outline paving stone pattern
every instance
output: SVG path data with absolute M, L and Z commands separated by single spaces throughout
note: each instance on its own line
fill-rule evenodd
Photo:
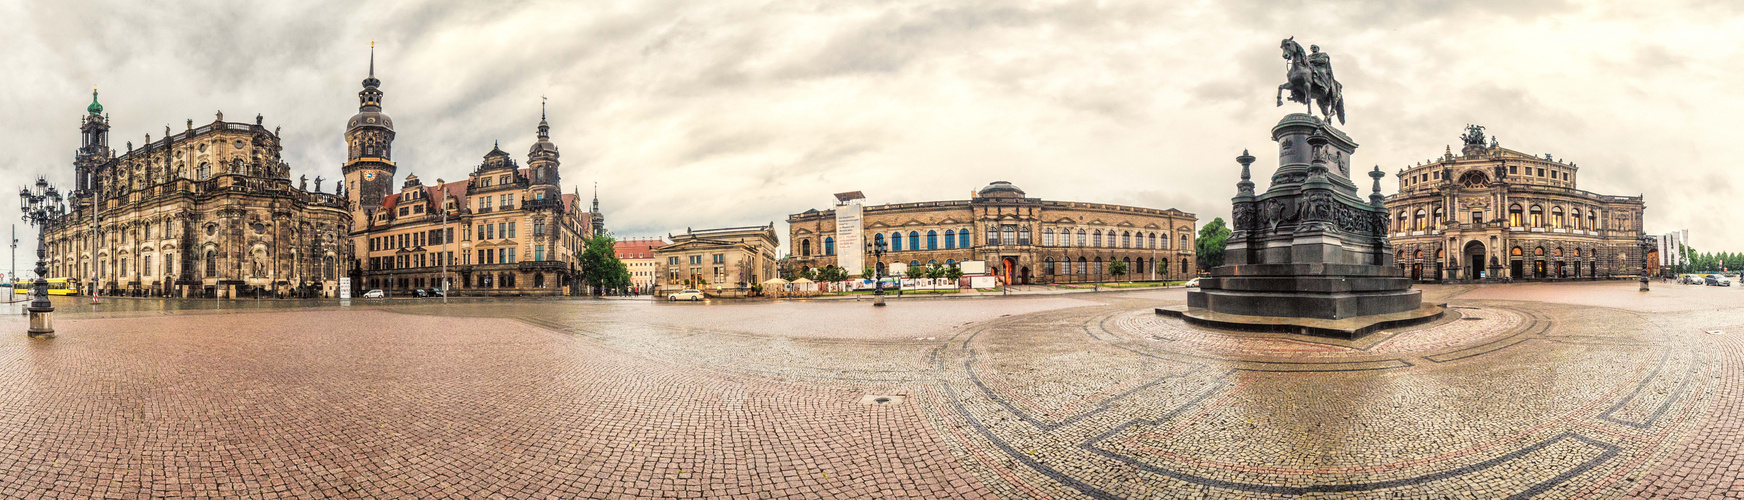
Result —
M 1150 309 L 1185 301 L 1180 290 L 1076 295 L 1072 297 L 895 301 L 885 309 L 854 302 L 687 304 L 611 301 L 402 302 L 341 308 L 227 310 L 134 302 L 69 308 L 52 342 L 0 335 L 0 498 L 246 497 L 250 498 L 1744 498 L 1744 432 L 1744 290 L 1660 285 L 1642 299 L 1633 282 L 1584 284 L 1426 287 L 1426 300 L 1451 303 L 1454 314 L 1431 324 L 1385 331 L 1354 341 L 1205 329 L 1157 316 Z M 22 319 L 10 316 L 0 326 L 22 333 Z

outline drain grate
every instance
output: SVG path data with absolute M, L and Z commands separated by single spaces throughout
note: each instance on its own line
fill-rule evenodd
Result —
M 866 405 L 889 405 L 900 404 L 906 400 L 906 396 L 902 395 L 886 395 L 870 394 L 862 397 L 859 404 Z

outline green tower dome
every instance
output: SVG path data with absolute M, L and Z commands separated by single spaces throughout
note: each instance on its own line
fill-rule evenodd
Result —
M 97 114 L 101 114 L 103 110 L 103 106 L 97 101 L 97 91 L 94 87 L 93 92 L 93 101 L 87 108 L 88 113 L 95 115 Z

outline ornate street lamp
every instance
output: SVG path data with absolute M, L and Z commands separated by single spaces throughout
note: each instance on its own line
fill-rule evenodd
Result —
M 38 236 L 37 263 L 35 268 L 36 278 L 32 285 L 32 300 L 27 309 L 30 317 L 28 335 L 33 338 L 53 338 L 52 317 L 53 307 L 48 297 L 46 276 L 46 234 L 51 223 L 61 217 L 65 212 L 65 206 L 61 195 L 58 190 L 47 183 L 46 179 L 39 177 L 32 190 L 29 186 L 20 190 L 21 208 L 24 221 L 38 228 Z
M 882 264 L 881 260 L 882 254 L 887 250 L 887 245 L 885 241 L 881 239 L 876 239 L 875 243 L 867 243 L 867 250 L 873 254 L 875 258 L 874 273 L 874 307 L 881 307 L 885 305 L 883 296 L 882 275 Z

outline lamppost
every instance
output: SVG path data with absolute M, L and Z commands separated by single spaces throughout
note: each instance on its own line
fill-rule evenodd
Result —
M 28 335 L 33 338 L 53 338 L 52 317 L 53 307 L 48 297 L 46 276 L 46 233 L 51 222 L 59 218 L 64 214 L 65 208 L 62 197 L 58 190 L 48 184 L 45 178 L 39 177 L 33 189 L 26 187 L 20 190 L 22 219 L 38 228 L 38 236 L 37 263 L 35 268 L 36 278 L 32 285 L 32 300 L 27 309 L 30 317 Z
M 1644 237 L 1638 245 L 1641 256 L 1641 268 L 1639 282 L 1640 286 L 1638 291 L 1645 292 L 1650 291 L 1649 286 L 1650 281 L 1647 275 L 1647 248 L 1646 241 Z
M 867 250 L 875 256 L 874 275 L 875 279 L 874 302 L 874 307 L 881 307 L 885 305 L 883 296 L 882 273 L 882 264 L 881 260 L 882 254 L 886 252 L 887 244 L 881 238 L 872 243 L 867 243 Z

